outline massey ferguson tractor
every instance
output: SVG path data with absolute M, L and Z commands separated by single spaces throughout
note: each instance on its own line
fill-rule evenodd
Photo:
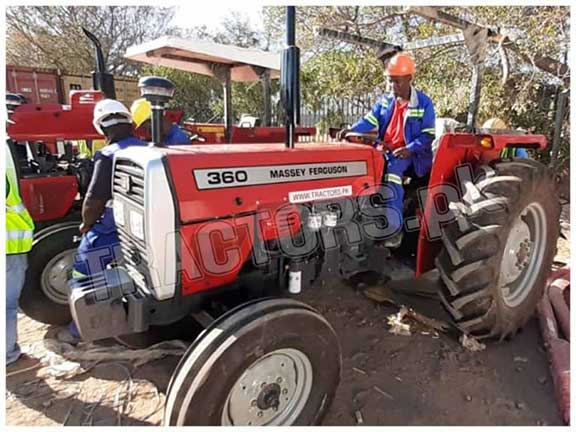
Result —
M 9 152 L 6 157 L 13 157 L 18 172 L 19 184 L 23 200 L 35 223 L 34 245 L 28 256 L 26 279 L 20 299 L 20 306 L 26 315 L 38 321 L 51 324 L 63 324 L 70 321 L 71 317 L 67 301 L 67 281 L 72 270 L 73 259 L 76 246 L 75 237 L 79 236 L 78 228 L 81 218 L 80 213 L 83 196 L 89 184 L 92 168 L 90 160 L 77 158 L 74 154 L 72 140 L 88 140 L 101 138 L 90 125 L 94 104 L 103 97 L 101 91 L 72 91 L 70 105 L 65 106 L 54 104 L 24 104 L 15 108 L 7 129 Z M 14 99 L 14 95 L 7 94 L 7 99 Z
M 167 390 L 164 425 L 311 425 L 320 423 L 331 404 L 339 382 L 342 362 L 339 341 L 331 325 L 317 311 L 296 299 L 303 290 L 322 289 L 322 282 L 332 283 L 371 270 L 392 278 L 404 265 L 398 250 L 383 245 L 389 234 L 386 208 L 388 196 L 382 180 L 386 170 L 385 158 L 375 146 L 352 143 L 297 143 L 294 135 L 299 101 L 299 51 L 295 44 L 295 9 L 287 7 L 287 46 L 282 55 L 282 94 L 286 115 L 286 143 L 278 144 L 199 145 L 164 147 L 160 143 L 159 119 L 174 90 L 172 82 L 156 77 L 141 78 L 139 86 L 154 108 L 153 145 L 146 148 L 129 148 L 116 153 L 113 177 L 113 205 L 123 258 L 118 265 L 92 277 L 70 282 L 70 309 L 84 340 L 95 340 L 139 333 L 174 323 L 189 315 L 202 316 L 205 327 L 186 352 L 175 371 Z M 405 230 L 415 234 L 412 253 L 416 255 L 415 277 L 437 276 L 441 281 L 438 297 L 463 332 L 480 340 L 511 338 L 533 314 L 553 262 L 558 234 L 559 206 L 550 172 L 532 159 L 499 159 L 503 147 L 545 148 L 545 136 L 472 130 L 465 133 L 442 134 L 430 176 L 406 182 L 406 197 L 420 203 L 405 214 Z

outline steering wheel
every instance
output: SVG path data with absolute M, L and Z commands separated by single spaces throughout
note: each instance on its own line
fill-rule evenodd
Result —
M 190 142 L 198 141 L 199 142 L 203 143 L 207 141 L 206 137 L 203 136 L 197 133 L 190 137 Z
M 344 136 L 345 140 L 352 143 L 359 143 L 363 144 L 372 145 L 378 143 L 378 138 L 376 134 L 372 134 L 355 132 L 347 132 Z
M 32 170 L 34 170 L 34 172 L 38 174 L 42 172 L 42 166 L 38 161 L 34 159 L 30 159 L 28 162 L 29 165 Z
M 382 140 L 382 142 L 378 141 L 378 138 L 376 134 L 364 133 L 353 132 L 349 132 L 344 135 L 344 139 L 349 142 L 354 143 L 359 143 L 373 146 L 377 145 L 377 149 L 384 152 L 384 153 L 388 153 L 392 151 Z

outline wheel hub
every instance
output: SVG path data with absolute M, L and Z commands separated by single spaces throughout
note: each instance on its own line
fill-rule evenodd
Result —
M 516 255 L 517 258 L 516 267 L 521 271 L 526 267 L 529 261 L 531 255 L 532 247 L 532 241 L 526 240 L 520 244 L 519 249 Z
M 58 304 L 68 304 L 68 281 L 71 277 L 73 266 L 75 250 L 70 249 L 62 252 L 53 257 L 46 265 L 42 272 L 41 279 L 41 286 L 44 293 L 50 300 Z
M 262 390 L 258 396 L 257 401 L 257 407 L 261 410 L 266 410 L 271 408 L 277 410 L 280 403 L 280 399 L 282 388 L 278 384 L 275 383 L 271 384 L 267 384 Z
M 528 295 L 533 287 L 536 276 L 541 265 L 546 247 L 546 213 L 539 203 L 535 202 L 528 205 L 515 221 L 509 233 L 502 258 L 500 285 L 504 302 L 511 307 L 518 306 Z
M 309 359 L 300 351 L 293 349 L 281 349 L 268 354 L 254 362 L 241 376 L 231 389 L 224 406 L 222 416 L 222 425 L 244 425 L 251 426 L 292 424 L 302 410 L 306 403 L 312 387 L 312 368 Z

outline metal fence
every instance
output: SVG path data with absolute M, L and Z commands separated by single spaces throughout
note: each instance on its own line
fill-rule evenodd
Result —
M 300 141 L 304 142 L 317 141 L 331 141 L 328 133 L 329 127 L 345 127 L 354 123 L 368 112 L 381 94 L 380 92 L 354 98 L 344 98 L 326 97 L 315 103 L 315 108 L 311 108 L 311 104 L 302 101 L 301 107 L 300 126 L 317 128 L 317 136 L 309 137 L 300 137 Z M 550 119 L 550 128 L 533 132 L 543 133 L 548 136 L 548 148 L 546 152 L 550 154 L 544 157 L 554 164 L 558 160 L 566 160 L 568 156 L 570 134 L 569 125 L 569 90 L 560 98 L 561 92 L 558 86 L 543 86 L 538 96 L 538 109 Z M 273 104 L 272 117 L 272 124 L 278 126 L 283 125 L 283 113 L 279 102 Z
M 345 127 L 354 123 L 368 112 L 381 94 L 374 94 L 353 98 L 341 98 L 327 97 L 314 104 L 315 108 L 303 102 L 300 112 L 300 126 L 305 127 L 317 127 L 317 134 L 313 137 L 301 137 L 299 141 L 326 141 L 330 139 L 328 133 L 329 127 Z M 283 125 L 282 110 L 277 104 L 272 111 L 272 125 Z

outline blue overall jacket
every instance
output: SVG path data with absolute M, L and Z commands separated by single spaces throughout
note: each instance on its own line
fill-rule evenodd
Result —
M 423 176 L 430 172 L 432 166 L 433 156 L 431 145 L 435 137 L 435 114 L 432 101 L 426 94 L 412 87 L 411 94 L 404 121 L 404 136 L 406 147 L 412 154 L 411 158 L 413 162 L 415 172 L 417 176 Z M 393 114 L 395 97 L 393 94 L 384 94 L 367 114 L 352 126 L 354 132 L 366 133 L 376 128 L 378 132 L 378 140 L 382 141 Z
M 174 123 L 166 134 L 164 138 L 164 144 L 167 145 L 190 144 L 190 137 L 177 125 Z
M 102 216 L 91 228 L 87 235 L 90 236 L 96 236 L 99 234 L 109 234 L 116 233 L 116 226 L 114 220 L 112 206 L 107 204 L 107 206 Z M 106 146 L 96 153 L 95 160 L 99 158 L 104 158 L 113 159 L 116 152 L 131 146 L 147 146 L 147 143 L 135 137 L 130 137 L 108 145 Z

